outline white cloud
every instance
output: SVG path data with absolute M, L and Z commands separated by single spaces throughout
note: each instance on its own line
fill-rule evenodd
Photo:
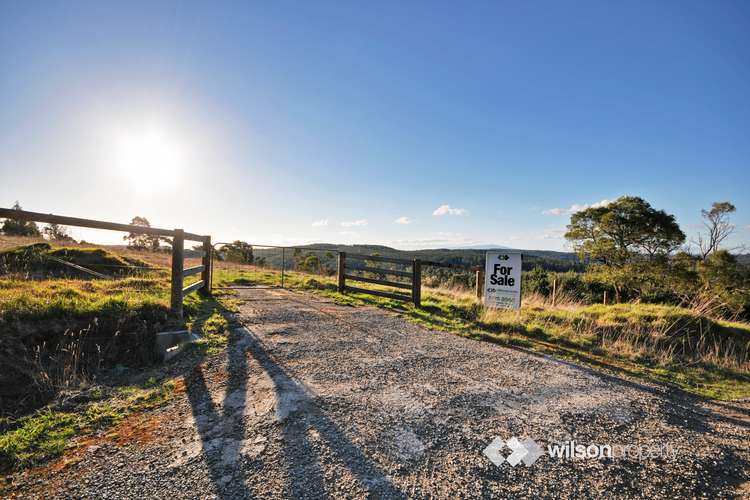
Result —
M 565 210 L 561 208 L 553 208 L 546 210 L 542 211 L 542 214 L 545 215 L 557 216 L 562 215 L 562 214 Z
M 358 220 L 341 222 L 341 226 L 344 227 L 350 227 L 367 226 L 368 222 L 366 219 L 360 219 Z
M 312 224 L 313 227 L 319 227 L 328 226 L 329 222 L 329 220 L 327 219 L 322 219 L 320 220 L 314 221 Z
M 557 207 L 549 209 L 542 211 L 543 215 L 555 216 L 559 216 L 565 214 L 571 214 L 585 210 L 589 208 L 598 208 L 606 206 L 613 202 L 615 200 L 603 199 L 601 201 L 591 204 L 574 204 L 566 209 Z
M 434 216 L 438 216 L 451 215 L 460 216 L 467 215 L 468 211 L 463 208 L 452 208 L 449 204 L 444 204 L 437 208 L 433 213 Z
M 396 224 L 410 224 L 412 221 L 409 217 L 404 216 L 397 218 L 395 221 Z

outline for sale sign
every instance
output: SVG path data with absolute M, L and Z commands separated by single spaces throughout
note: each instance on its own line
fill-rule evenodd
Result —
M 487 251 L 486 257 L 484 300 L 485 306 L 493 308 L 519 309 L 521 302 L 521 283 L 522 257 L 520 253 L 496 251 Z

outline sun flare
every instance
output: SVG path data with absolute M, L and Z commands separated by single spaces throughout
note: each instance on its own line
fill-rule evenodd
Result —
M 129 183 L 138 193 L 149 194 L 170 190 L 174 188 L 180 178 L 184 176 L 187 160 L 184 147 L 177 139 L 162 128 L 156 127 L 147 127 L 142 129 L 121 133 L 116 136 L 114 147 L 114 162 L 117 175 Z

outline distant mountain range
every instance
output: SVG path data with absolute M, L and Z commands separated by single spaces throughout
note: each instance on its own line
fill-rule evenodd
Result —
M 481 266 L 485 259 L 485 251 L 490 250 L 507 250 L 520 251 L 523 255 L 524 269 L 530 269 L 538 265 L 546 269 L 555 271 L 582 270 L 586 267 L 575 253 L 545 250 L 513 249 L 499 245 L 474 245 L 456 248 L 444 248 L 413 250 L 401 250 L 382 245 L 350 245 L 318 243 L 296 247 L 305 250 L 321 249 L 321 253 L 342 251 L 350 253 L 371 255 L 376 254 L 383 256 L 406 259 L 410 260 L 415 258 L 446 263 L 457 263 L 475 266 Z M 255 252 L 256 256 L 265 258 L 270 265 L 281 265 L 281 250 L 256 247 Z M 750 266 L 750 253 L 736 255 L 738 262 L 746 266 Z M 193 257 L 200 254 L 186 247 L 185 251 L 186 257 Z M 293 249 L 288 249 L 286 257 L 291 259 Z M 125 248 L 125 245 L 113 245 L 112 248 Z
M 473 266 L 482 266 L 485 260 L 485 252 L 489 249 L 512 250 L 501 245 L 477 248 L 447 248 L 412 250 L 401 250 L 381 245 L 342 245 L 321 243 L 299 246 L 303 249 L 318 249 L 332 252 L 341 251 L 349 253 L 370 255 L 377 254 L 381 256 L 406 259 L 418 259 L 444 263 L 461 264 Z M 541 250 L 532 250 L 514 249 L 514 251 L 520 251 L 523 255 L 525 269 L 529 269 L 539 265 L 547 269 L 556 271 L 583 270 L 584 266 L 575 253 Z

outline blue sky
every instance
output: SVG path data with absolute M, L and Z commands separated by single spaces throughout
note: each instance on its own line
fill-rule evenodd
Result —
M 730 200 L 737 206 L 735 243 L 750 243 L 750 4 L 744 1 L 570 2 L 131 2 L 5 2 L 0 3 L 0 207 L 18 200 L 29 210 L 120 221 L 143 214 L 155 225 L 213 234 L 216 240 L 241 239 L 257 243 L 341 242 L 380 243 L 405 248 L 498 244 L 519 248 L 565 249 L 562 233 L 571 210 L 627 194 L 643 196 L 656 207 L 674 214 L 689 235 L 700 225 L 700 210 L 715 201 Z M 90 239 L 117 241 L 119 233 L 77 233 Z

